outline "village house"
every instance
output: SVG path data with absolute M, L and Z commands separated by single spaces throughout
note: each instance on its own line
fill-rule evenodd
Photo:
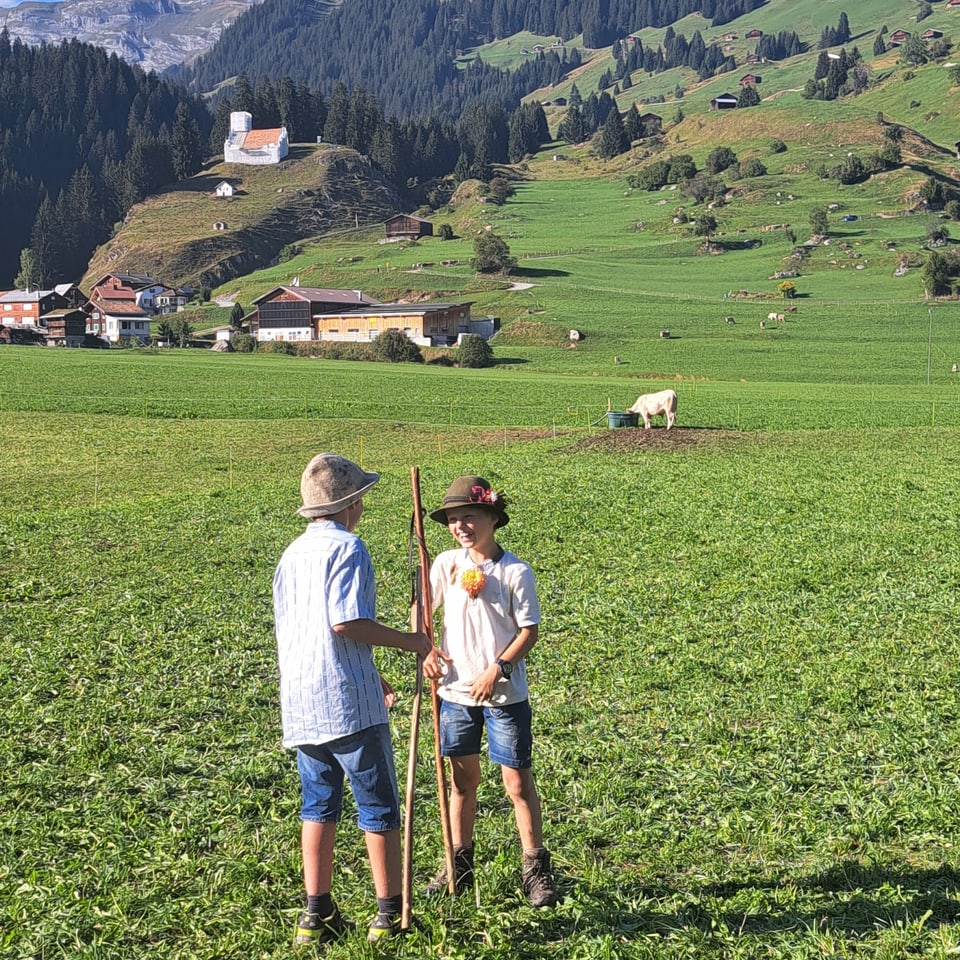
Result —
M 229 198 L 235 196 L 235 186 L 228 181 L 222 180 L 217 185 L 215 189 L 215 195 L 220 198 Z
M 744 60 L 745 64 L 751 65 L 759 63 L 766 63 L 766 58 L 759 55 L 755 53 L 751 53 L 746 56 Z
M 921 38 L 926 41 L 943 37 L 943 31 L 932 28 L 928 28 L 921 33 Z
M 761 39 L 763 35 L 763 31 L 759 29 L 750 29 L 745 35 L 745 40 L 757 40 Z
M 650 137 L 659 135 L 662 131 L 662 119 L 659 115 L 650 112 L 639 115 L 639 123 L 644 137 Z
M 710 109 L 714 110 L 729 109 L 736 108 L 738 101 L 736 97 L 728 93 L 724 93 L 710 100 Z
M 51 312 L 79 307 L 85 302 L 86 298 L 73 283 L 63 283 L 46 290 L 13 290 L 0 293 L 0 324 L 35 327 L 41 329 L 46 328 L 46 318 Z
M 281 286 L 252 301 L 254 309 L 242 320 L 259 342 L 281 341 L 298 342 L 315 340 L 339 342 L 370 342 L 386 330 L 399 330 L 419 345 L 450 346 L 465 334 L 477 334 L 489 339 L 498 329 L 498 321 L 489 317 L 476 321 L 471 316 L 472 302 L 415 304 L 399 303 L 380 303 L 356 290 Z
M 135 340 L 145 344 L 150 338 L 150 321 L 156 307 L 155 297 L 168 289 L 166 285 L 148 276 L 131 274 L 108 274 L 101 278 L 93 285 L 88 301 L 84 308 L 88 315 L 87 332 L 112 343 Z
M 742 87 L 759 85 L 761 82 L 761 76 L 753 73 L 747 73 L 740 79 L 739 83 Z
M 413 240 L 433 235 L 433 223 L 427 220 L 413 215 L 398 214 L 385 221 L 385 235 L 387 240 L 398 240 L 402 239 Z
M 256 130 L 252 128 L 252 115 L 245 111 L 231 112 L 230 134 L 224 143 L 224 162 L 252 165 L 266 165 L 278 163 L 289 154 L 288 134 L 285 127 Z
M 909 32 L 902 29 L 897 29 L 888 36 L 887 49 L 892 49 L 898 47 L 904 43 L 911 35 Z

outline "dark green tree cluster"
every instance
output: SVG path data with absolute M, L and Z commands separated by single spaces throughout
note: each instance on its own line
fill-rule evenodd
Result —
M 818 49 L 825 49 L 829 47 L 842 45 L 848 43 L 851 38 L 850 26 L 845 12 L 841 12 L 839 18 L 837 26 L 834 28 L 827 26 L 824 27 L 818 44 Z
M 627 181 L 630 187 L 650 191 L 659 189 L 671 183 L 681 183 L 696 176 L 697 170 L 695 163 L 690 155 L 682 154 L 662 160 L 657 160 L 649 164 L 637 173 L 627 177 Z
M 686 67 L 696 72 L 702 80 L 719 73 L 737 68 L 735 58 L 726 54 L 717 42 L 706 45 L 699 31 L 695 31 L 689 42 L 683 34 L 676 33 L 672 26 L 667 26 L 662 44 L 656 47 L 645 47 L 639 38 L 625 49 L 625 44 L 614 45 L 619 52 L 616 67 L 610 74 L 607 86 L 618 80 L 622 86 L 632 73 L 642 71 L 651 75 L 676 67 Z
M 36 284 L 79 279 L 94 248 L 106 239 L 113 223 L 148 192 L 180 175 L 188 175 L 201 169 L 211 118 L 203 103 L 173 83 L 145 73 L 98 48 L 77 41 L 31 47 L 10 38 L 6 29 L 0 31 L 0 205 L 5 223 L 0 235 L 0 287 L 9 285 L 21 261 L 21 250 L 29 248 L 30 276 Z
M 755 51 L 763 60 L 772 61 L 777 61 L 798 55 L 806 51 L 807 46 L 794 31 L 781 31 L 775 35 L 772 33 L 763 35 L 756 46 Z
M 859 93 L 866 89 L 869 81 L 869 74 L 858 49 L 854 47 L 849 54 L 843 47 L 834 59 L 824 49 L 819 55 L 813 78 L 806 82 L 802 95 L 805 99 L 832 100 L 844 95 Z

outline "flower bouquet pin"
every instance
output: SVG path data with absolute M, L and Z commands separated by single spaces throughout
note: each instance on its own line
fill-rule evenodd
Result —
M 463 571 L 460 578 L 460 585 L 465 592 L 469 595 L 471 599 L 475 599 L 482 590 L 486 582 L 486 579 L 483 573 L 479 568 L 473 567 Z

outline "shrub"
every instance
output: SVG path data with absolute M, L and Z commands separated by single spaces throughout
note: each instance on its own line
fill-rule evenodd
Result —
M 372 352 L 375 359 L 380 361 L 393 363 L 402 362 L 410 362 L 423 363 L 423 357 L 419 347 L 401 331 L 396 329 L 389 329 L 380 334 L 372 343 Z
M 770 153 L 777 154 L 787 151 L 787 144 L 782 139 L 775 139 L 771 141 L 770 148 Z
M 297 348 L 295 343 L 284 341 L 270 341 L 258 344 L 258 352 L 287 355 L 294 356 L 297 352 Z
M 454 232 L 452 226 L 448 223 L 444 223 L 439 226 L 438 237 L 442 240 L 452 240 L 454 237 Z
M 257 342 L 255 337 L 249 334 L 234 334 L 230 340 L 230 344 L 235 351 L 245 353 L 251 353 L 257 350 Z
M 463 336 L 457 352 L 457 359 L 461 367 L 476 368 L 484 368 L 493 365 L 493 350 L 485 339 L 477 335 L 471 334 Z
M 740 164 L 740 172 L 743 177 L 759 177 L 767 174 L 767 169 L 759 158 L 752 158 Z

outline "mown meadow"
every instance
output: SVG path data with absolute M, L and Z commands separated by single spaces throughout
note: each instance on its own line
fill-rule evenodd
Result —
M 480 470 L 516 504 L 503 540 L 536 568 L 544 613 L 543 639 L 530 658 L 536 721 L 536 767 L 563 900 L 555 912 L 532 911 L 518 892 L 518 855 L 508 803 L 491 768 L 481 790 L 477 895 L 437 906 L 416 900 L 422 930 L 380 952 L 401 957 L 774 957 L 951 955 L 960 949 L 957 657 L 957 424 L 929 411 L 950 389 L 933 385 L 680 382 L 680 426 L 668 435 L 590 425 L 632 383 L 615 376 L 528 374 L 523 365 L 486 371 L 339 364 L 285 357 L 59 352 L 11 348 L 0 353 L 5 487 L 0 516 L 3 715 L 0 952 L 8 957 L 287 957 L 300 896 L 296 767 L 280 747 L 269 585 L 276 558 L 298 531 L 298 476 L 313 452 L 332 448 L 383 472 L 360 527 L 377 565 L 381 617 L 400 626 L 408 603 L 409 468 L 420 465 L 426 504 L 437 502 L 453 475 Z M 345 913 L 362 924 L 373 907 L 361 836 L 349 821 L 342 828 L 336 889 Z M 414 854 L 418 887 L 441 856 L 428 732 L 421 744 Z M 407 742 L 414 664 L 390 652 L 379 663 L 401 695 L 392 720 L 401 769 Z M 374 957 L 359 935 L 327 951 L 330 957 Z M 446 531 L 430 523 L 431 551 L 445 547 Z

